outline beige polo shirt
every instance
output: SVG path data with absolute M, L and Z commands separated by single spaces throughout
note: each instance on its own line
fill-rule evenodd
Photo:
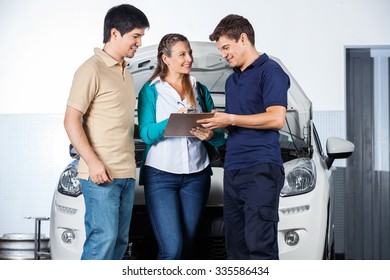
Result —
M 135 98 L 132 75 L 126 70 L 125 65 L 121 65 L 111 57 L 99 48 L 95 48 L 95 55 L 82 64 L 76 72 L 73 81 L 67 105 L 76 109 L 83 113 L 83 126 L 90 144 L 97 155 L 108 168 L 114 178 L 136 178 L 135 172 L 136 168 L 134 152 L 134 120 Z M 88 168 L 82 157 L 79 162 L 79 178 L 88 179 Z

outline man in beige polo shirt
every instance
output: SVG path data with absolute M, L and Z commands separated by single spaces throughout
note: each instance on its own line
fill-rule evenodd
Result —
M 103 49 L 95 48 L 94 55 L 82 64 L 76 71 L 67 104 L 64 122 L 65 129 L 71 142 L 80 155 L 79 168 L 78 172 L 85 203 L 85 222 L 86 238 L 81 259 L 123 259 L 128 243 L 128 235 L 133 205 L 135 184 L 134 131 L 134 120 L 135 98 L 132 75 L 127 71 L 125 57 L 132 58 L 141 44 L 141 39 L 149 25 L 148 19 L 143 12 L 131 5 L 124 4 L 112 8 L 107 12 L 104 22 L 104 44 Z

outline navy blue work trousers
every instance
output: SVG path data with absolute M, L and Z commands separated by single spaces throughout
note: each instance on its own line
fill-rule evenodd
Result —
M 284 184 L 284 170 L 281 166 L 267 163 L 263 163 L 248 168 L 236 170 L 224 170 L 224 220 L 227 256 L 228 259 L 250 260 L 251 259 L 279 259 L 277 236 L 277 224 L 279 220 L 278 212 L 280 192 Z

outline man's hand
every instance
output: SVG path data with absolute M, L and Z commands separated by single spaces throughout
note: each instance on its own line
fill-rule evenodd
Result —
M 266 112 L 249 115 L 242 115 L 230 114 L 219 112 L 213 109 L 214 117 L 201 120 L 196 122 L 200 123 L 203 127 L 208 128 L 213 130 L 219 128 L 224 128 L 230 125 L 235 126 L 246 128 L 255 129 L 282 129 L 285 121 L 286 113 L 286 107 L 278 105 L 273 106 L 266 107 Z
M 109 171 L 104 164 L 100 161 L 96 161 L 94 162 L 88 166 L 89 168 L 89 174 L 92 181 L 96 184 L 103 184 L 107 182 L 111 182 L 113 179 Z
M 111 182 L 113 179 L 110 173 L 106 167 L 101 161 L 96 154 L 89 143 L 83 127 L 82 122 L 83 113 L 71 107 L 67 106 L 66 113 L 65 111 L 64 125 L 69 138 L 71 142 L 80 155 L 84 160 L 87 164 L 89 169 L 89 176 L 95 184 L 102 184 L 106 182 Z
M 232 115 L 226 113 L 218 112 L 216 109 L 211 112 L 215 115 L 211 118 L 207 118 L 196 121 L 200 124 L 205 128 L 207 128 L 213 130 L 221 128 L 222 129 L 232 124 Z

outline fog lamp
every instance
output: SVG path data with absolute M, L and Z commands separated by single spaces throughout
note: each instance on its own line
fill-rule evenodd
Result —
M 70 229 L 65 229 L 61 236 L 61 241 L 67 245 L 73 245 L 75 243 L 76 239 L 76 235 L 74 230 Z
M 285 238 L 284 238 L 287 245 L 292 246 L 294 246 L 298 244 L 299 240 L 299 236 L 297 232 L 293 231 L 290 231 L 285 234 Z

